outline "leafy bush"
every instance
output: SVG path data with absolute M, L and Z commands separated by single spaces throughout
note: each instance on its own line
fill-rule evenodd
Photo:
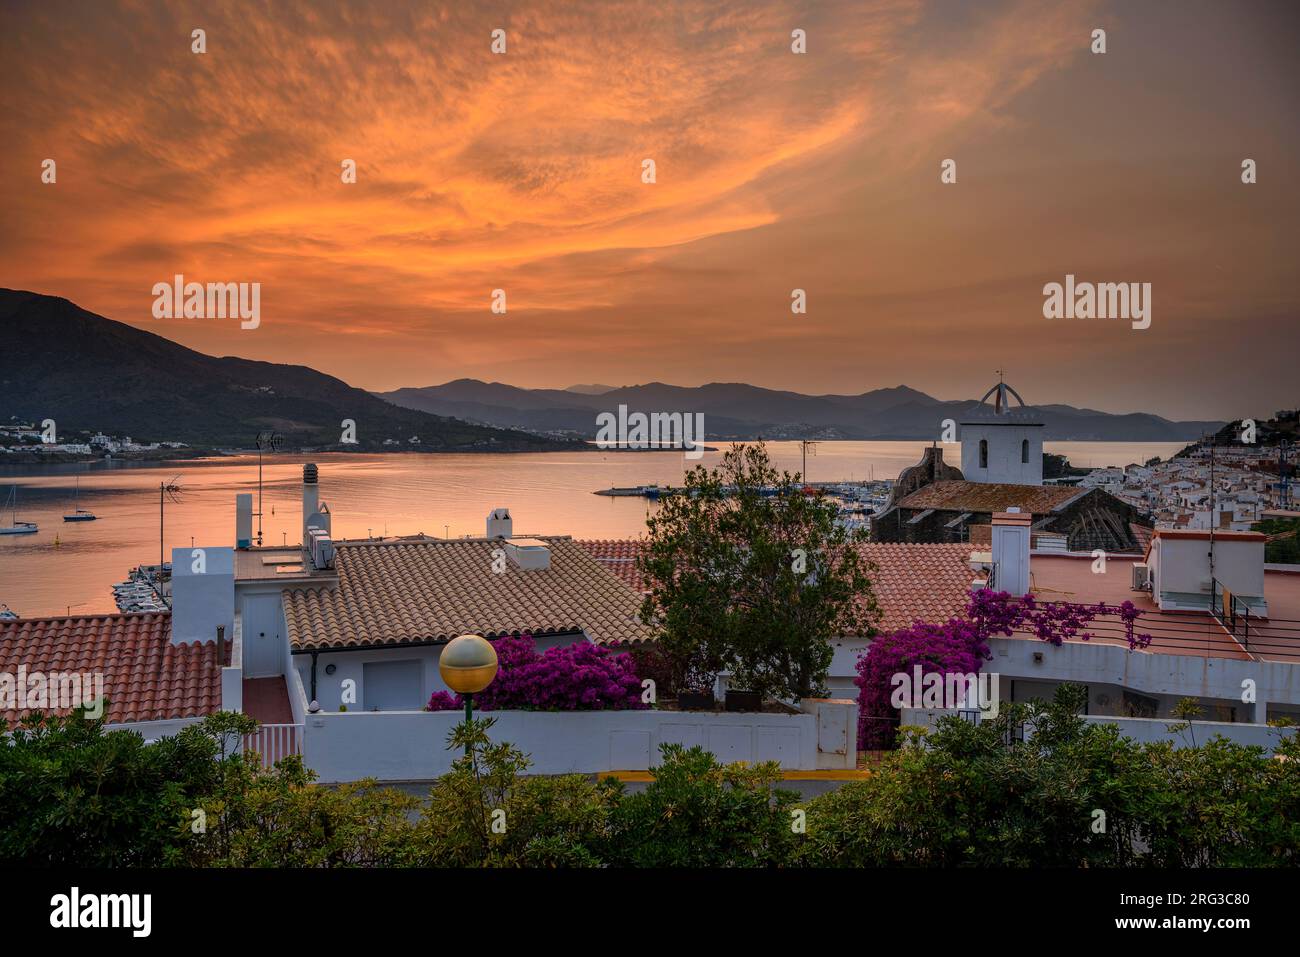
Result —
M 665 745 L 649 786 L 639 793 L 582 775 L 529 777 L 529 758 L 509 743 L 490 741 L 491 718 L 458 724 L 449 736 L 449 747 L 468 751 L 432 788 L 427 803 L 370 781 L 321 788 L 296 755 L 268 770 L 242 754 L 239 737 L 256 724 L 245 715 L 221 713 L 150 745 L 134 732 L 110 731 L 84 716 L 31 718 L 0 749 L 0 863 L 40 866 L 550 867 L 1009 866 L 1190 868 L 1300 866 L 1300 740 L 1280 730 L 1276 758 L 1218 737 L 1194 747 L 1136 743 L 1108 724 L 1087 722 L 1078 715 L 1083 689 L 1065 685 L 1050 703 L 1004 705 L 997 719 L 975 725 L 945 717 L 934 732 L 906 731 L 907 746 L 887 756 L 870 777 L 798 805 L 795 793 L 779 789 L 777 765 L 724 765 L 702 749 Z M 804 829 L 794 827 L 796 809 L 806 814 Z
M 490 718 L 460 724 L 450 733 L 448 747 L 470 751 L 455 761 L 451 771 L 436 782 L 413 836 L 407 862 L 423 866 L 454 867 L 592 867 L 601 865 L 610 811 L 619 796 L 617 786 L 611 783 L 594 784 L 582 774 L 543 778 L 523 776 L 530 764 L 528 757 L 508 743 L 493 743 L 487 735 L 495 720 Z
M 782 776 L 775 761 L 750 766 L 740 763 L 723 765 L 699 746 L 686 749 L 676 744 L 663 744 L 661 765 L 652 770 L 652 781 L 644 791 L 625 795 L 614 809 L 611 821 L 610 862 L 615 865 L 645 867 L 763 867 L 783 864 L 795 846 L 791 810 L 799 795 L 775 786 Z
M 30 714 L 0 745 L 0 863 L 45 866 L 116 867 L 160 865 L 167 854 L 175 824 L 192 804 L 191 796 L 210 782 L 215 751 L 210 742 L 193 735 L 171 737 L 147 746 L 139 733 L 125 730 L 104 731 L 104 719 L 89 719 L 79 710 L 68 716 Z
M 807 833 L 794 854 L 795 863 L 814 866 L 1126 867 L 1293 866 L 1300 861 L 1300 769 L 1295 760 L 1267 759 L 1260 748 L 1237 745 L 1219 738 L 1200 748 L 1175 749 L 1168 743 L 1142 745 L 1121 736 L 1116 725 L 1086 722 L 1079 715 L 1084 689 L 1067 685 L 1058 690 L 1053 702 L 1003 706 L 997 719 L 974 725 L 949 716 L 929 735 L 910 734 L 910 745 L 888 756 L 867 781 L 853 783 L 808 802 Z M 1295 738 L 1279 743 L 1282 756 L 1300 754 Z M 1022 741 L 1015 731 L 1022 722 L 1030 726 Z

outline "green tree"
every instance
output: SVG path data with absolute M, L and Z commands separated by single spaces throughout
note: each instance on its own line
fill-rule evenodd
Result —
M 707 691 L 720 671 L 731 668 L 735 686 L 794 700 L 821 694 L 832 657 L 831 639 L 843 634 L 871 635 L 877 610 L 868 575 L 871 566 L 855 546 L 864 535 L 847 531 L 837 520 L 838 508 L 831 500 L 803 493 L 798 475 L 774 470 L 764 444 L 733 445 L 713 471 L 698 466 L 687 475 L 684 491 L 663 497 L 660 511 L 648 520 L 648 541 L 638 560 L 649 589 L 642 608 L 642 619 L 656 629 L 657 642 L 671 664 L 676 688 Z

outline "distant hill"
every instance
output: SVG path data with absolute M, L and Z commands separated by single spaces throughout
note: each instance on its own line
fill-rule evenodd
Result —
M 402 449 L 425 451 L 504 451 L 549 450 L 567 447 L 538 437 L 398 407 L 311 368 L 202 354 L 154 334 L 90 313 L 65 299 L 0 288 L 0 421 L 54 419 L 62 435 L 78 430 L 100 430 L 146 442 L 173 440 L 208 447 L 250 447 L 258 431 L 272 429 L 282 433 L 287 448 L 328 447 L 363 450 L 384 448 L 385 438 L 399 442 Z M 339 446 L 343 419 L 356 421 L 358 445 Z M 417 446 L 408 442 L 413 435 L 421 440 Z
M 1300 408 L 1280 411 L 1271 418 L 1256 420 L 1252 445 L 1256 447 L 1277 445 L 1281 443 L 1289 443 L 1293 446 L 1300 446 Z M 1237 420 L 1225 424 L 1216 431 L 1209 430 L 1176 454 L 1176 457 L 1189 456 L 1199 448 L 1212 444 L 1217 447 L 1244 447 L 1248 444 L 1242 440 L 1247 433 L 1245 421 Z
M 582 394 L 591 395 L 599 395 L 611 391 L 616 387 L 600 384 L 576 384 L 568 387 L 565 391 Z
M 566 390 L 529 389 L 462 378 L 437 386 L 401 389 L 379 395 L 395 404 L 499 427 L 569 432 L 591 438 L 596 435 L 596 414 L 626 405 L 631 412 L 703 412 L 708 439 L 799 438 L 877 440 L 924 440 L 938 437 L 943 418 L 959 419 L 975 400 L 942 401 L 903 385 L 852 395 L 807 395 L 734 383 L 712 383 L 694 388 L 655 383 L 617 388 L 595 395 Z M 1047 405 L 1034 409 L 1043 419 L 1049 441 L 1185 441 L 1220 427 L 1220 422 L 1172 421 L 1146 413 L 1113 414 L 1061 405 Z

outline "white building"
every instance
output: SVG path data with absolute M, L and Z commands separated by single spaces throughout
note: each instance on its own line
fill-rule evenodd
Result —
M 1028 411 L 1018 393 L 1001 380 L 985 394 L 977 405 L 964 415 L 960 424 L 962 452 L 961 469 L 966 480 L 971 482 L 1025 485 L 1041 485 L 1043 481 L 1042 467 L 1043 423 Z M 1009 404 L 1011 396 L 1020 404 L 1018 410 L 1013 410 Z M 986 404 L 991 396 L 994 400 L 992 405 Z

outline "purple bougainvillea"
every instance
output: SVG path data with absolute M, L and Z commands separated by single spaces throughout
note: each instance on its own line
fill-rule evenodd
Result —
M 965 617 L 952 619 L 943 624 L 920 622 L 890 634 L 878 636 L 858 659 L 855 684 L 859 689 L 859 748 L 867 751 L 894 747 L 900 714 L 891 704 L 891 678 L 896 674 L 910 672 L 919 665 L 923 674 L 971 674 L 980 672 L 983 662 L 992 658 L 986 640 L 993 635 L 1009 636 L 1018 631 L 1028 632 L 1058 647 L 1066 639 L 1088 640 L 1093 636 L 1083 629 L 1096 618 L 1109 615 L 1120 618 L 1130 648 L 1143 648 L 1150 644 L 1151 635 L 1134 633 L 1139 611 L 1130 601 L 1114 606 L 1103 604 L 1083 605 L 1066 602 L 1037 602 L 1031 594 L 1017 599 L 1004 592 L 994 592 L 984 589 L 972 594 Z
M 498 638 L 493 644 L 497 651 L 499 671 L 492 683 L 474 698 L 475 708 L 485 710 L 521 709 L 526 710 L 611 710 L 643 709 L 641 680 L 636 674 L 631 656 L 626 653 L 614 653 L 585 641 L 550 648 L 538 655 L 532 636 Z M 440 690 L 431 697 L 426 710 L 449 710 L 464 707 L 462 698 Z

